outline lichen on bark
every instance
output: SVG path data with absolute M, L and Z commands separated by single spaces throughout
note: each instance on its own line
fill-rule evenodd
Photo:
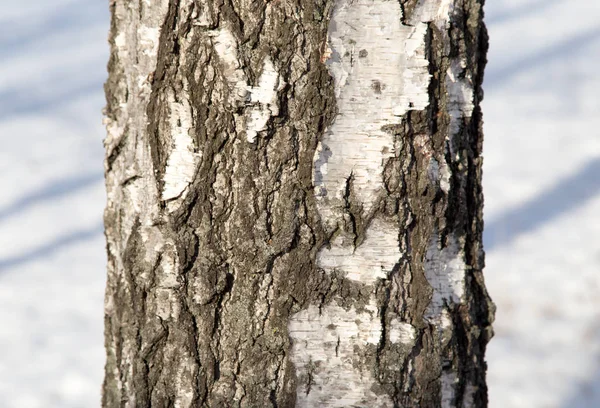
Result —
M 478 407 L 487 405 L 484 353 L 490 335 L 494 309 L 483 284 L 481 165 L 481 86 L 487 41 L 480 0 L 401 1 L 383 0 L 275 0 L 266 2 L 193 0 L 139 1 L 111 0 L 111 53 L 106 91 L 106 227 L 108 266 L 105 313 L 106 370 L 102 406 L 253 407 L 331 406 Z

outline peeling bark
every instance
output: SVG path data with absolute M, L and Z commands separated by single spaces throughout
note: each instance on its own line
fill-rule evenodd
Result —
M 105 215 L 108 261 L 105 318 L 106 368 L 102 403 L 104 407 L 316 407 L 482 407 L 487 405 L 484 352 L 491 335 L 494 308 L 483 283 L 481 156 L 482 137 L 481 88 L 487 43 L 481 0 L 276 0 L 260 2 L 241 0 L 183 0 L 139 1 L 111 0 L 109 79 L 106 84 L 106 183 L 108 200 Z

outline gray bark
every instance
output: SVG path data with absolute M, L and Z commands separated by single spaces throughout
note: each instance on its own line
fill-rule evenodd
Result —
M 108 260 L 105 318 L 106 368 L 102 403 L 104 407 L 309 407 L 483 407 L 487 405 L 484 352 L 492 333 L 493 307 L 483 283 L 481 156 L 482 141 L 481 88 L 487 43 L 481 0 L 272 0 L 180 0 L 142 1 L 111 0 L 109 79 L 106 84 L 106 182 L 108 199 L 105 214 Z M 390 29 L 398 39 L 372 33 Z

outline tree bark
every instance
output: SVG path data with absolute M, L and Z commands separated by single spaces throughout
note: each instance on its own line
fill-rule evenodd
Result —
M 483 407 L 487 405 L 484 352 L 492 333 L 493 307 L 483 283 L 481 156 L 482 139 L 481 88 L 487 43 L 481 0 L 179 0 L 139 1 L 111 0 L 109 79 L 106 84 L 106 182 L 108 199 L 105 214 L 108 262 L 105 316 L 106 369 L 102 403 L 104 407 Z

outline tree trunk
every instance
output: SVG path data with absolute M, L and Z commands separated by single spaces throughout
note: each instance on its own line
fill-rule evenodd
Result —
M 487 403 L 484 352 L 492 333 L 493 306 L 483 284 L 481 164 L 482 122 L 479 104 L 487 43 L 481 0 L 181 0 L 139 1 L 111 0 L 109 79 L 106 84 L 106 181 L 108 200 L 105 216 L 108 258 L 105 322 L 107 359 L 103 395 L 103 407 L 484 407 Z

